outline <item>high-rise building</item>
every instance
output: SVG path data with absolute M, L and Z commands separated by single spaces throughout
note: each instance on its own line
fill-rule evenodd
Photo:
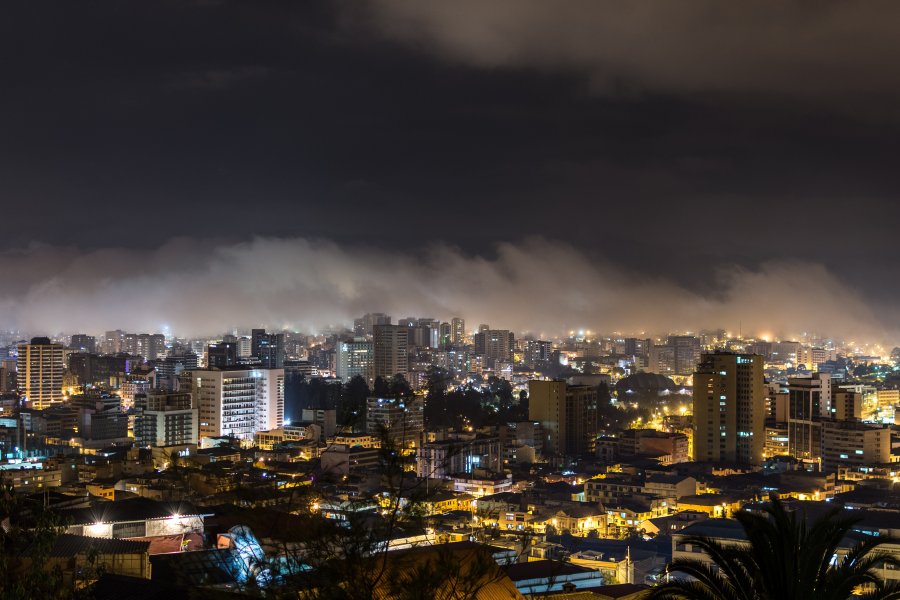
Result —
M 857 421 L 861 420 L 862 412 L 862 394 L 851 390 L 834 390 L 832 393 L 832 406 L 831 410 L 833 418 L 840 421 Z
M 248 337 L 244 336 L 237 339 L 237 352 L 238 358 L 247 358 L 252 356 L 252 340 Z
M 155 391 L 135 395 L 134 437 L 136 446 L 151 447 L 197 444 L 199 440 L 199 429 L 198 410 L 192 407 L 191 393 L 170 393 Z
M 259 359 L 260 363 L 263 368 L 283 368 L 285 355 L 283 334 L 269 334 L 263 329 L 253 329 L 251 337 L 251 352 L 253 356 Z
M 704 354 L 693 378 L 694 461 L 759 464 L 763 459 L 765 440 L 765 421 L 767 409 L 766 388 L 763 372 L 763 358 L 757 355 L 717 352 Z
M 650 350 L 652 343 L 650 339 L 638 338 L 624 338 L 624 344 L 623 353 L 628 356 L 637 356 L 649 358 Z
M 374 338 L 373 342 L 374 360 L 374 377 L 389 378 L 397 374 L 408 375 L 408 337 L 407 326 L 380 324 L 374 326 Z
M 775 363 L 789 363 L 796 366 L 798 360 L 798 356 L 801 350 L 801 346 L 800 342 L 794 341 L 781 341 L 777 342 L 773 342 L 771 346 L 771 355 L 770 360 Z
M 552 342 L 540 340 L 527 340 L 523 346 L 523 360 L 524 364 L 531 368 L 540 369 L 546 368 L 550 365 L 552 353 Z
M 674 366 L 673 364 L 675 374 L 684 375 L 690 374 L 694 372 L 700 360 L 701 348 L 700 339 L 693 336 L 668 336 L 668 345 L 673 348 Z
M 664 375 L 670 375 L 675 373 L 675 351 L 673 347 L 669 345 L 652 345 L 649 350 L 649 372 Z
M 451 343 L 454 345 L 464 345 L 466 337 L 465 326 L 465 319 L 458 317 L 454 317 L 451 321 Z
M 204 369 L 183 372 L 183 379 L 189 383 L 194 400 L 194 405 L 199 411 L 199 436 L 204 437 L 229 436 L 244 440 L 252 440 L 256 432 L 274 429 L 282 426 L 284 418 L 284 369 L 246 369 L 214 370 Z
M 880 466 L 891 463 L 891 427 L 870 425 L 859 422 L 824 420 L 822 424 L 822 455 L 823 471 L 833 472 L 840 466 Z
M 207 367 L 212 368 L 227 368 L 236 365 L 238 361 L 237 346 L 235 342 L 220 342 L 218 343 L 207 345 Z
M 117 354 L 124 351 L 124 340 L 125 332 L 121 330 L 115 330 L 111 331 L 106 331 L 104 338 L 104 353 L 109 354 Z
M 515 347 L 515 337 L 512 331 L 506 330 L 492 330 L 488 329 L 475 334 L 474 339 L 476 353 L 491 359 L 503 361 L 508 361 L 512 359 L 513 354 Z
M 788 424 L 789 452 L 792 457 L 805 462 L 820 464 L 822 456 L 822 428 L 821 419 L 831 417 L 832 384 L 830 375 L 826 373 L 815 373 L 811 377 L 799 378 L 789 378 L 788 383 Z
M 391 438 L 393 442 L 401 446 L 416 446 L 424 429 L 424 404 L 423 399 L 415 397 L 410 399 L 390 399 L 371 397 L 367 399 L 366 416 L 366 426 L 367 434 L 374 436 L 386 435 Z
M 93 354 L 96 350 L 96 337 L 84 334 L 73 334 L 71 338 L 69 347 L 76 352 L 81 352 Z
M 165 337 L 163 334 L 131 333 L 124 333 L 121 338 L 122 342 L 120 351 L 133 355 L 141 356 L 148 361 L 155 360 L 165 355 Z
M 374 379 L 374 343 L 362 336 L 349 341 L 338 342 L 335 347 L 335 364 L 336 376 L 343 381 L 348 381 L 358 375 L 371 383 Z
M 19 396 L 28 402 L 28 408 L 42 409 L 63 401 L 63 378 L 65 369 L 64 356 L 64 350 L 62 345 L 53 343 L 46 337 L 31 338 L 30 344 L 18 344 L 17 373 L 17 381 Z
M 416 460 L 417 466 L 417 476 L 435 479 L 449 478 L 455 475 L 471 475 L 476 468 L 496 473 L 502 470 L 503 447 L 498 437 L 480 437 L 465 440 L 450 439 L 428 443 L 418 448 Z
M 529 420 L 540 423 L 545 434 L 544 449 L 548 454 L 557 454 L 571 456 L 593 452 L 597 433 L 598 394 L 595 387 L 583 385 L 569 385 L 564 381 L 553 381 L 531 380 L 529 384 Z
M 362 317 L 354 320 L 354 336 L 361 337 L 374 335 L 374 327 L 377 325 L 390 325 L 392 321 L 392 317 L 383 313 L 368 313 Z

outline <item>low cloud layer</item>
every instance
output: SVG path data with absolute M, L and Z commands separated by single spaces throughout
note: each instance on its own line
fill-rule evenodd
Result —
M 892 343 L 898 328 L 820 265 L 798 262 L 768 262 L 753 270 L 734 268 L 717 271 L 709 293 L 701 294 L 670 280 L 640 276 L 610 263 L 593 261 L 566 244 L 540 239 L 501 244 L 491 256 L 471 256 L 449 246 L 428 247 L 415 256 L 360 246 L 349 247 L 322 240 L 259 238 L 231 245 L 180 239 L 151 251 L 108 249 L 83 252 L 73 248 L 34 246 L 24 251 L 0 253 L 0 276 L 6 284 L 0 296 L 0 325 L 35 334 L 84 331 L 92 334 L 118 328 L 135 331 L 159 331 L 165 325 L 178 334 L 219 334 L 235 327 L 265 326 L 313 332 L 330 325 L 350 324 L 354 317 L 370 311 L 387 312 L 395 316 L 465 317 L 470 327 L 483 323 L 551 337 L 577 327 L 606 332 L 664 332 L 718 326 L 749 332 L 794 335 L 804 332 L 818 332 L 849 340 L 869 340 Z
M 819 102 L 857 103 L 861 100 L 896 98 L 900 90 L 900 81 L 892 74 L 900 56 L 895 24 L 900 18 L 900 4 L 886 0 L 867 2 L 776 0 L 749 3 L 708 0 L 625 2 L 614 0 L 569 0 L 563 3 L 540 0 L 455 0 L 372 0 L 348 5 L 347 18 L 355 26 L 422 48 L 451 61 L 485 67 L 528 67 L 584 70 L 598 90 L 610 93 L 672 92 L 681 93 L 730 92 L 801 97 Z

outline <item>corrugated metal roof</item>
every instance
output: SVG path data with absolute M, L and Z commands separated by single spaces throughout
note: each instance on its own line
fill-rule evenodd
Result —
M 60 534 L 54 543 L 49 555 L 57 557 L 69 557 L 92 551 L 104 554 L 141 554 L 149 552 L 150 542 L 115 539 L 95 538 L 70 534 Z

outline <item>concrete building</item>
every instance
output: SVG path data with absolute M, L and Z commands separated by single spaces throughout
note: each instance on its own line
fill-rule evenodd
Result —
M 820 465 L 822 456 L 821 419 L 831 417 L 832 384 L 830 375 L 826 373 L 815 373 L 811 377 L 801 378 L 790 378 L 788 382 L 788 421 L 789 453 L 792 457 L 804 462 Z
M 766 390 L 763 372 L 763 360 L 761 356 L 723 352 L 703 354 L 694 379 L 693 401 L 694 423 L 694 435 L 693 444 L 695 461 L 759 464 L 762 460 L 765 442 Z
M 832 394 L 832 403 L 831 412 L 834 419 L 841 421 L 860 421 L 862 414 L 862 394 L 848 390 L 834 390 Z
M 77 352 L 89 353 L 92 354 L 96 352 L 96 337 L 84 334 L 73 334 L 70 339 L 69 348 Z
M 552 348 L 552 342 L 541 340 L 526 340 L 523 345 L 523 363 L 529 367 L 539 369 L 547 368 L 551 362 L 553 349 Z
M 207 349 L 207 359 L 206 364 L 208 368 L 215 368 L 224 369 L 235 366 L 238 362 L 238 351 L 236 342 L 226 342 L 221 342 L 208 344 Z
M 153 447 L 195 444 L 199 443 L 199 426 L 198 409 L 192 407 L 191 393 L 169 393 L 161 391 L 151 391 L 135 396 L 134 438 L 136 446 Z
M 285 353 L 284 334 L 274 334 L 267 333 L 265 329 L 253 329 L 251 333 L 251 354 L 259 360 L 261 365 L 265 369 L 280 369 L 284 367 Z
M 570 386 L 564 381 L 549 381 L 533 380 L 528 382 L 529 388 L 529 420 L 540 423 L 545 434 L 544 449 L 547 454 L 560 454 L 570 456 L 593 452 L 597 433 L 597 389 L 589 386 Z
M 451 321 L 451 344 L 455 346 L 464 345 L 466 340 L 465 323 L 465 319 L 458 317 L 454 317 Z
M 785 456 L 790 455 L 789 440 L 789 431 L 786 423 L 776 422 L 766 425 L 765 434 L 764 457 L 767 459 L 777 456 Z
M 821 424 L 822 448 L 822 461 L 824 471 L 831 472 L 842 466 L 874 466 L 891 462 L 891 431 L 889 427 L 873 426 L 857 422 L 824 420 Z
M 374 377 L 390 378 L 397 374 L 408 375 L 408 328 L 397 325 L 377 324 L 374 328 L 373 354 L 374 360 Z
M 17 371 L 17 383 L 20 397 L 26 401 L 29 408 L 42 409 L 63 401 L 63 378 L 65 370 L 64 351 L 62 344 L 55 344 L 45 337 L 35 337 L 27 344 L 20 344 L 18 348 Z
M 401 446 L 418 446 L 421 435 L 424 429 L 424 404 L 422 398 L 413 398 L 408 400 L 371 397 L 367 399 L 366 422 L 366 431 L 368 435 L 379 436 L 383 430 L 395 443 Z
M 373 336 L 375 325 L 390 325 L 392 322 L 392 317 L 383 313 L 368 313 L 362 317 L 354 320 L 354 335 L 358 337 Z
M 508 361 L 512 358 L 515 347 L 515 336 L 510 330 L 493 330 L 489 329 L 478 333 L 474 337 L 475 352 L 487 358 L 502 361 Z
M 284 369 L 238 369 L 230 370 L 204 369 L 185 372 L 183 376 L 189 382 L 194 400 L 194 405 L 199 411 L 199 437 L 212 437 L 231 436 L 243 440 L 252 440 L 256 432 L 280 428 L 284 423 Z
M 449 478 L 454 475 L 471 474 L 477 469 L 483 469 L 494 472 L 500 472 L 502 461 L 502 446 L 498 437 L 479 437 L 469 440 L 444 440 L 425 444 L 417 450 L 417 476 L 436 479 Z
M 652 345 L 649 350 L 649 372 L 664 375 L 670 375 L 675 373 L 675 352 L 673 347 L 668 345 Z
M 374 343 L 364 338 L 357 337 L 350 341 L 343 341 L 336 344 L 335 349 L 335 361 L 336 377 L 346 382 L 356 376 L 362 376 L 370 385 L 374 380 Z
M 686 336 L 669 336 L 666 344 L 673 349 L 674 366 L 674 374 L 685 375 L 693 373 L 699 363 L 701 355 L 701 345 L 698 337 Z
M 321 429 L 318 425 L 311 423 L 302 423 L 302 424 L 287 426 L 272 430 L 256 432 L 255 437 L 256 445 L 262 450 L 272 450 L 277 446 L 285 442 L 302 441 L 309 441 L 318 442 L 321 437 Z

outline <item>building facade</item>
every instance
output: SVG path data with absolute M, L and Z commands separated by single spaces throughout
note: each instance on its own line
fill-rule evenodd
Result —
M 765 443 L 766 390 L 763 372 L 763 358 L 758 355 L 717 352 L 702 355 L 701 362 L 694 376 L 693 405 L 694 421 L 694 434 L 693 445 L 694 461 L 760 464 L 763 459 Z
M 28 407 L 38 409 L 46 408 L 53 404 L 63 402 L 63 378 L 65 369 L 63 345 L 51 343 L 48 338 L 38 337 L 33 339 L 27 344 L 20 344 L 18 348 L 17 371 L 17 384 L 20 397 L 27 402 Z
M 594 451 L 597 434 L 597 407 L 598 397 L 596 388 L 589 386 L 570 386 L 564 381 L 554 381 L 532 380 L 529 384 L 529 420 L 540 423 L 545 434 L 544 447 L 546 453 L 573 456 Z

